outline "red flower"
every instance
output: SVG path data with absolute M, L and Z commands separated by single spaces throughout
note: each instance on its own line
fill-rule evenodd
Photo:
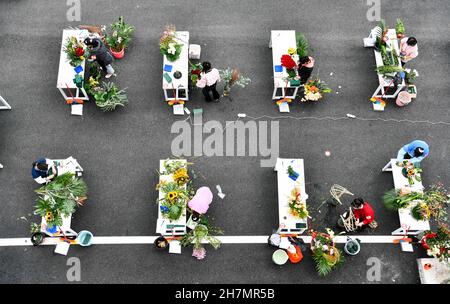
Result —
M 191 74 L 196 75 L 200 75 L 201 74 L 201 70 L 197 69 L 194 70 L 193 71 L 192 69 Z
M 84 55 L 84 49 L 80 47 L 77 47 L 75 50 L 75 55 L 78 57 L 80 57 Z
M 294 61 L 290 55 L 285 55 L 287 54 L 283 55 L 282 54 L 281 61 L 281 65 L 284 67 L 289 70 L 294 69 L 297 65 L 295 61 Z

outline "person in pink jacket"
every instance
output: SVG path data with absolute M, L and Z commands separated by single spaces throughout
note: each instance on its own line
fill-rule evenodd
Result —
M 416 38 L 412 37 L 406 37 L 401 40 L 400 45 L 400 57 L 403 65 L 418 56 L 418 49 L 417 42 Z
M 211 203 L 213 199 L 213 194 L 210 189 L 210 188 L 205 186 L 199 188 L 194 196 L 188 203 L 189 208 L 193 210 L 195 212 L 201 215 L 206 213 L 208 210 Z
M 202 63 L 203 70 L 197 83 L 197 87 L 201 88 L 207 102 L 216 101 L 220 100 L 220 94 L 217 92 L 216 87 L 217 83 L 220 81 L 220 77 L 219 72 L 216 68 L 212 68 L 211 63 L 206 61 Z M 210 97 L 212 92 L 212 98 Z

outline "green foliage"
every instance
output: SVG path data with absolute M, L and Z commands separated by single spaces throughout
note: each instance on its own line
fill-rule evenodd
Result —
M 111 34 L 106 36 L 106 42 L 114 51 L 119 52 L 123 49 L 128 47 L 131 41 L 134 31 L 134 27 L 124 22 L 124 18 L 121 16 L 118 21 L 112 24 L 110 30 Z
M 402 67 L 396 66 L 385 65 L 383 66 L 378 67 L 374 70 L 378 73 L 382 75 L 390 74 L 394 73 L 398 73 L 404 71 Z
M 403 34 L 405 33 L 405 29 L 403 21 L 399 18 L 397 18 L 396 25 L 396 30 L 397 34 Z
M 224 84 L 224 90 L 229 92 L 233 86 L 237 85 L 238 86 L 242 88 L 245 88 L 251 81 L 251 79 L 240 74 L 238 70 L 228 67 L 224 70 L 219 70 L 220 77 Z
M 386 208 L 390 210 L 396 210 L 408 207 L 410 202 L 421 198 L 421 194 L 419 193 L 414 192 L 406 195 L 400 195 L 399 191 L 395 189 L 392 189 L 384 194 L 383 197 L 383 201 L 385 205 Z
M 381 19 L 379 22 L 378 26 L 381 28 L 383 33 L 387 30 L 386 23 L 384 19 Z
M 171 220 L 178 220 L 182 216 L 184 209 L 185 211 L 187 201 L 190 197 L 188 191 L 184 186 L 180 186 L 175 182 L 163 182 L 158 185 L 157 188 L 159 190 L 164 194 L 164 198 L 157 200 L 160 204 L 160 209 L 163 216 Z
M 215 249 L 217 249 L 220 247 L 221 243 L 219 239 L 210 234 L 217 234 L 215 235 L 223 234 L 222 230 L 211 225 L 208 218 L 204 215 L 202 215 L 199 224 L 192 230 L 183 236 L 182 240 L 180 242 L 182 246 L 186 247 L 193 243 L 194 244 L 194 248 L 198 249 L 202 247 L 202 241 L 204 240 L 208 241 L 211 246 Z
M 296 36 L 297 54 L 301 57 L 299 58 L 308 56 L 308 53 L 309 43 L 306 37 L 303 33 L 297 33 Z
M 407 72 L 405 70 L 405 81 L 409 84 L 414 84 L 416 79 L 418 76 L 418 74 L 416 70 L 414 69 Z
M 106 112 L 110 111 L 114 111 L 118 106 L 124 106 L 128 103 L 128 99 L 125 93 L 125 89 L 121 90 L 112 82 L 103 82 L 101 86 L 96 88 L 94 94 L 94 98 L 97 106 Z
M 34 191 L 38 194 L 37 203 L 35 207 L 35 213 L 45 218 L 49 212 L 52 216 L 46 220 L 49 226 L 55 225 L 60 226 L 62 225 L 62 216 L 69 216 L 75 212 L 78 204 L 79 206 L 79 199 L 87 197 L 87 187 L 85 183 L 82 179 L 74 177 L 74 174 L 67 173 L 56 177 L 51 183 L 49 183 Z

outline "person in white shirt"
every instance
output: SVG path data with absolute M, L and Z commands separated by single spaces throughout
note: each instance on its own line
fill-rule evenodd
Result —
M 197 87 L 201 88 L 207 102 L 216 101 L 220 100 L 220 94 L 217 92 L 216 87 L 217 83 L 220 81 L 220 77 L 219 72 L 216 68 L 212 68 L 211 63 L 206 61 L 202 63 L 203 70 L 200 76 L 200 78 L 197 82 Z M 210 96 L 212 92 L 212 97 Z

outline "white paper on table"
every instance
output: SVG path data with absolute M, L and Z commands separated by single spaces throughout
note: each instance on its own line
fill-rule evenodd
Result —
M 169 242 L 169 253 L 177 254 L 181 254 L 181 246 L 180 242 L 176 240 L 173 240 Z
M 287 102 L 282 102 L 279 106 L 279 111 L 282 113 L 288 113 L 290 112 L 289 105 Z
M 70 245 L 70 244 L 64 241 L 59 243 L 58 243 L 55 248 L 55 253 L 66 256 L 68 252 Z
M 71 115 L 73 115 L 82 116 L 83 114 L 83 104 L 72 104 L 71 107 Z
M 165 220 L 163 219 L 157 219 L 157 224 L 156 233 L 160 233 L 161 234 L 165 233 L 166 226 L 165 224 Z
M 176 115 L 184 115 L 184 105 L 180 104 L 176 104 L 174 105 L 173 106 L 173 114 Z
M 283 249 L 287 249 L 289 248 L 291 244 L 288 238 L 286 237 L 281 237 L 280 244 L 279 243 L 279 248 Z
M 400 242 L 402 251 L 405 252 L 414 252 L 414 250 L 412 244 L 408 242 Z

